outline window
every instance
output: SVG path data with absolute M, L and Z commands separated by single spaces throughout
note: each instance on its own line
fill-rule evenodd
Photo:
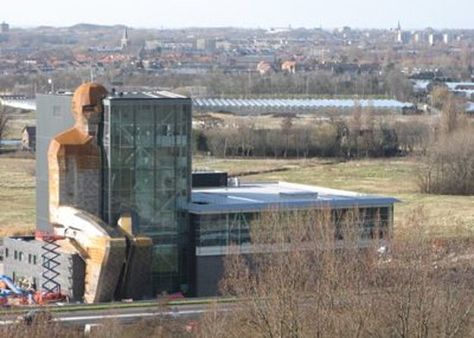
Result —
M 23 252 L 19 252 L 18 258 L 19 256 L 19 261 L 22 261 L 23 257 Z
M 7 247 L 5 250 L 5 257 L 8 257 L 9 255 L 9 250 Z
M 56 105 L 54 107 L 53 105 L 52 115 L 53 117 L 58 118 L 61 116 L 61 107 Z
M 32 255 L 30 254 L 28 254 L 28 263 L 31 264 L 32 260 Z
M 17 260 L 18 258 L 18 254 L 17 250 L 14 250 L 14 260 Z
M 138 125 L 136 128 L 136 142 L 137 146 L 148 147 L 153 147 L 154 145 L 154 129 L 153 125 Z
M 35 255 L 33 255 L 33 264 L 36 265 L 37 263 L 37 256 Z
M 173 136 L 174 132 L 173 128 L 174 129 L 172 124 L 159 124 L 161 125 L 157 125 L 157 135 L 168 136 Z
M 123 107 L 121 113 L 121 124 L 133 124 L 134 122 L 134 114 L 130 107 Z
M 152 268 L 153 272 L 166 273 L 177 272 L 178 268 L 178 257 L 177 246 L 173 244 L 165 244 L 161 245 L 155 245 L 153 248 L 153 259 Z

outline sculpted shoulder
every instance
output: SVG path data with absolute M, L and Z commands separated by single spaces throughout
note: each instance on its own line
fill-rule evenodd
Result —
M 86 144 L 93 139 L 93 137 L 89 135 L 83 133 L 77 128 L 71 128 L 57 135 L 53 138 L 53 142 L 54 141 L 61 145 L 82 145 Z

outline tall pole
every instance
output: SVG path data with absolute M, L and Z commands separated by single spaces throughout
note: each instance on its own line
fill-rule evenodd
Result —
M 49 77 L 48 82 L 50 85 L 50 91 L 52 95 L 54 92 L 54 83 L 52 79 L 50 78 Z

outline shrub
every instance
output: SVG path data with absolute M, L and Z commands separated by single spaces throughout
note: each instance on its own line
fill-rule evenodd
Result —
M 266 215 L 252 233 L 252 240 L 271 244 L 279 249 L 244 256 L 230 253 L 225 261 L 226 273 L 221 285 L 224 294 L 239 298 L 243 301 L 227 315 L 211 309 L 203 318 L 201 336 L 210 337 L 413 337 L 461 337 L 473 335 L 472 311 L 474 303 L 474 296 L 470 283 L 472 265 L 454 264 L 453 257 L 461 257 L 470 246 L 457 243 L 451 247 L 428 238 L 423 227 L 424 214 L 417 210 L 404 220 L 403 228 L 410 229 L 410 235 L 393 239 L 390 246 L 390 254 L 381 258 L 375 241 L 364 250 L 360 249 L 356 236 L 351 236 L 354 226 L 347 227 L 342 246 L 334 247 L 334 230 L 327 213 L 292 214 L 281 217 L 275 213 Z M 348 224 L 353 225 L 358 218 L 356 213 Z M 262 248 L 257 244 L 255 252 Z M 233 249 L 238 254 L 238 247 Z
M 452 133 L 443 135 L 435 145 L 429 150 L 425 161 L 425 165 L 420 174 L 420 187 L 421 191 L 427 193 L 457 195 L 474 195 L 474 134 L 472 128 L 465 128 Z

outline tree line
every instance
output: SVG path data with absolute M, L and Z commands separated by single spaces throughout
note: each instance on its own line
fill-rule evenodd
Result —
M 336 157 L 345 159 L 368 157 L 387 157 L 410 153 L 417 151 L 422 151 L 426 148 L 431 136 L 431 126 L 416 119 L 410 122 L 388 121 L 374 118 L 358 111 L 349 119 L 334 119 L 303 125 L 295 125 L 293 117 L 285 117 L 278 128 L 256 128 L 254 124 L 242 122 L 235 126 L 218 126 L 211 129 L 203 129 L 195 130 L 194 134 L 196 151 L 209 153 L 214 156 L 221 157 L 237 157 L 305 158 L 314 157 Z

